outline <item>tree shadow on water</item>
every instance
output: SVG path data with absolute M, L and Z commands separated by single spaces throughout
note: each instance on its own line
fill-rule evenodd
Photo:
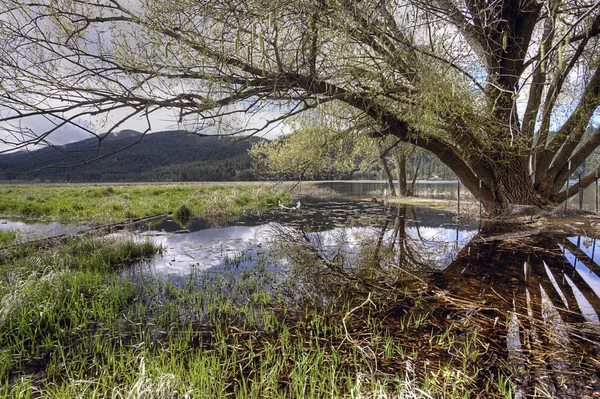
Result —
M 505 226 L 488 225 L 460 251 L 452 263 L 440 274 L 435 276 L 434 283 L 450 303 L 462 304 L 466 312 L 477 313 L 494 321 L 489 333 L 494 335 L 505 353 L 505 361 L 513 371 L 518 395 L 549 395 L 553 397 L 579 397 L 597 393 L 600 364 L 597 360 L 600 350 L 600 325 L 597 320 L 600 309 L 599 265 L 582 248 L 583 237 L 567 237 L 528 231 L 516 232 Z

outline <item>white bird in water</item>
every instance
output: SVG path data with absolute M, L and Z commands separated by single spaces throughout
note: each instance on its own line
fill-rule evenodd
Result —
M 301 202 L 299 200 L 297 203 L 295 207 L 288 207 L 282 204 L 281 201 L 278 201 L 278 207 L 285 210 L 296 211 L 300 210 L 301 206 Z

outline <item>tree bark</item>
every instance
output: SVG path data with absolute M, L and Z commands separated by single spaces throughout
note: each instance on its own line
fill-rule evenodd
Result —
M 400 196 L 409 196 L 408 192 L 406 170 L 406 158 L 404 154 L 394 154 L 394 156 L 392 157 L 397 177 L 398 183 L 399 192 Z
M 411 183 L 408 187 L 408 195 L 410 196 L 414 196 L 415 192 L 415 188 L 416 182 L 421 164 L 422 160 L 422 154 L 419 154 L 418 160 L 413 174 Z
M 395 189 L 392 175 L 386 161 L 385 157 L 381 157 L 380 159 L 382 164 L 382 166 L 386 175 L 387 180 L 390 193 L 391 196 L 395 196 L 397 195 Z

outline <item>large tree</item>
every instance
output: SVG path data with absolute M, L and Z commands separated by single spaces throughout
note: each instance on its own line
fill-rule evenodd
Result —
M 190 127 L 190 118 L 195 118 L 194 130 L 201 131 L 210 125 L 255 133 L 273 128 L 279 120 L 337 101 L 352 107 L 358 123 L 368 119 L 375 135 L 391 135 L 430 151 L 451 168 L 470 191 L 477 194 L 481 180 L 484 205 L 491 214 L 500 214 L 512 204 L 552 205 L 564 200 L 580 188 L 573 185 L 567 194 L 563 189 L 570 168 L 577 168 L 600 143 L 600 131 L 597 127 L 583 146 L 580 142 L 600 103 L 600 53 L 597 48 L 600 29 L 599 1 L 591 0 L 174 0 L 10 0 L 0 5 L 0 66 L 1 138 L 18 146 L 52 141 L 51 135 L 67 125 L 80 124 L 91 133 L 116 127 L 131 117 L 146 116 L 149 131 L 153 116 L 163 109 L 173 110 Z M 35 115 L 42 115 L 57 126 L 41 131 L 26 128 Z M 263 124 L 246 124 L 234 118 L 242 113 L 259 115 Z M 595 171 L 581 180 L 584 185 L 592 183 Z

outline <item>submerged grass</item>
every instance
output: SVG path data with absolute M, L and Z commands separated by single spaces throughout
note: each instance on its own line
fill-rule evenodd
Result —
M 441 324 L 432 315 L 433 296 L 422 286 L 388 286 L 375 290 L 350 289 L 343 283 L 334 284 L 320 271 L 328 287 L 307 289 L 305 281 L 320 268 L 312 262 L 291 269 L 284 282 L 272 269 L 272 258 L 255 254 L 253 269 L 241 267 L 250 255 L 237 256 L 226 260 L 220 273 L 193 273 L 184 281 L 124 278 L 123 267 L 144 268 L 134 262 L 161 251 L 150 243 L 109 240 L 77 239 L 58 247 L 27 252 L 9 263 L 0 261 L 0 296 L 3 300 L 0 315 L 0 397 L 105 398 L 391 398 L 470 397 L 511 397 L 510 379 L 497 367 L 484 369 L 480 362 L 491 353 L 480 338 L 478 329 L 459 321 Z
M 365 241 L 354 257 L 344 251 L 345 245 L 324 250 L 316 235 L 281 228 L 281 243 L 269 243 L 269 251 L 249 252 L 226 257 L 218 269 L 203 272 L 193 268 L 187 279 L 150 279 L 141 260 L 161 252 L 161 248 L 149 243 L 107 238 L 77 238 L 52 248 L 19 247 L 20 255 L 0 260 L 0 397 L 15 398 L 205 398 L 473 398 L 512 398 L 518 393 L 514 368 L 508 363 L 502 312 L 479 303 L 468 303 L 432 289 L 412 273 L 395 266 L 394 254 Z
M 185 206 L 189 214 L 207 217 L 229 218 L 241 215 L 244 211 L 266 209 L 275 207 L 279 201 L 286 202 L 291 198 L 280 188 L 262 184 L 234 184 L 188 183 L 168 184 L 155 184 L 85 185 L 56 185 L 0 186 L 0 216 L 52 220 L 67 222 L 115 222 L 142 217 L 175 212 Z

